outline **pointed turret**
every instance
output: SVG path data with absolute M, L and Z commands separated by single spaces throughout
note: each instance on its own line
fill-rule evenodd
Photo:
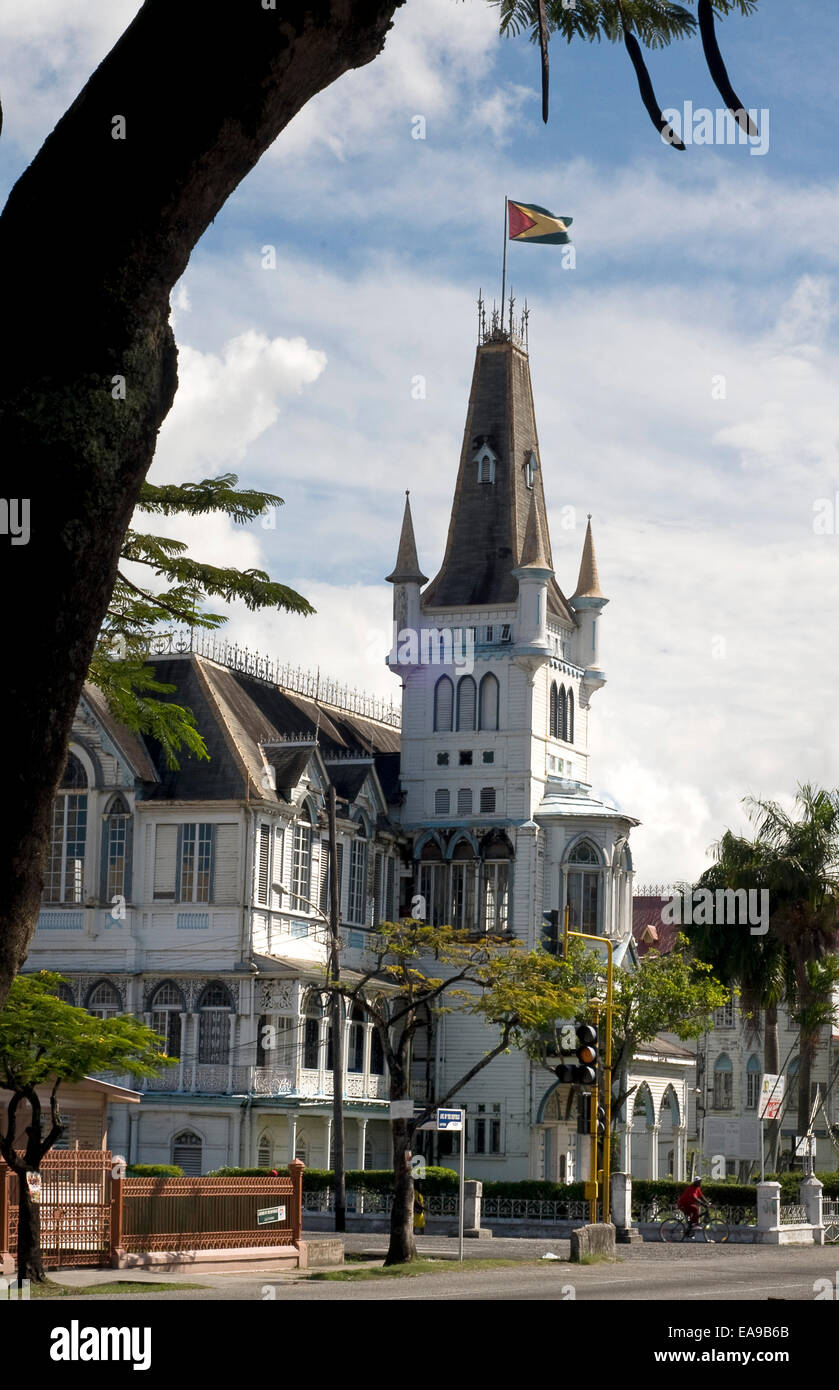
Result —
M 387 577 L 387 582 L 398 583 L 412 583 L 425 584 L 429 581 L 420 571 L 410 506 L 409 493 L 406 489 L 406 500 L 396 564 L 393 573 Z
M 386 579 L 394 585 L 393 596 L 393 644 L 387 661 L 393 670 L 400 667 L 400 652 L 418 649 L 420 621 L 420 589 L 428 580 L 420 571 L 408 493 L 406 489 L 406 500 L 396 564 L 394 570 Z
M 536 546 L 550 574 L 547 586 L 547 613 L 573 622 L 569 607 L 554 578 L 527 352 L 515 336 L 497 333 L 485 334 L 477 349 L 458 474 L 444 558 L 440 570 L 421 596 L 423 609 L 460 609 L 482 605 L 509 607 L 517 602 L 519 583 L 515 573 L 524 557 L 530 514 L 535 509 Z
M 518 568 L 523 569 L 535 568 L 549 571 L 553 574 L 552 566 L 547 554 L 547 548 L 543 532 L 535 488 L 532 493 L 523 546 Z
M 575 592 L 570 601 L 573 606 L 576 600 L 583 598 L 600 600 L 607 602 L 600 589 L 598 572 L 591 526 L 591 513 L 588 518 L 579 574 Z
M 584 681 L 592 691 L 599 688 L 605 683 L 606 677 L 599 663 L 599 639 L 600 613 L 608 602 L 600 587 L 591 526 L 591 516 L 589 513 L 576 591 L 569 601 L 571 607 L 574 611 L 580 632 L 579 641 L 580 662 L 585 668 Z

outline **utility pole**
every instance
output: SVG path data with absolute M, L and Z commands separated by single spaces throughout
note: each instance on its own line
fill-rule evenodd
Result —
M 340 978 L 340 912 L 335 787 L 330 784 L 327 801 L 329 829 L 330 901 L 329 930 L 330 934 L 328 979 L 331 987 L 331 1010 L 333 1077 L 333 1119 L 332 1128 L 335 1157 L 333 1169 L 334 1191 L 334 1228 L 336 1232 L 344 1232 L 346 1228 L 346 1196 L 343 1100 L 344 1040 L 342 997 L 337 988 Z

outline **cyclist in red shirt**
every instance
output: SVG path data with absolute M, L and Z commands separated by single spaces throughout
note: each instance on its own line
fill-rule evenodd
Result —
M 699 1223 L 700 1205 L 709 1211 L 710 1205 L 701 1190 L 701 1179 L 697 1177 L 685 1188 L 678 1199 L 677 1206 L 688 1218 L 688 1228 L 686 1232 L 686 1238 L 692 1238 L 695 1229 Z

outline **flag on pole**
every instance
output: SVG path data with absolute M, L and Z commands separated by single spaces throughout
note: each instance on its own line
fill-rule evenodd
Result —
M 569 216 L 557 216 L 542 207 L 520 203 L 508 200 L 509 240 L 547 244 L 568 244 L 571 239 L 566 230 L 574 220 Z

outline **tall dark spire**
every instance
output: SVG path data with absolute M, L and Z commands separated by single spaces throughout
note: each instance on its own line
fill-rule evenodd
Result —
M 461 455 L 445 553 L 441 569 L 422 595 L 423 607 L 458 608 L 474 605 L 510 605 L 517 601 L 518 583 L 512 572 L 522 560 L 531 503 L 536 513 L 534 524 L 548 568 L 553 568 L 527 354 L 519 342 L 505 333 L 501 341 L 491 335 L 477 349 Z M 548 585 L 548 612 L 574 622 L 568 605 L 554 578 Z

